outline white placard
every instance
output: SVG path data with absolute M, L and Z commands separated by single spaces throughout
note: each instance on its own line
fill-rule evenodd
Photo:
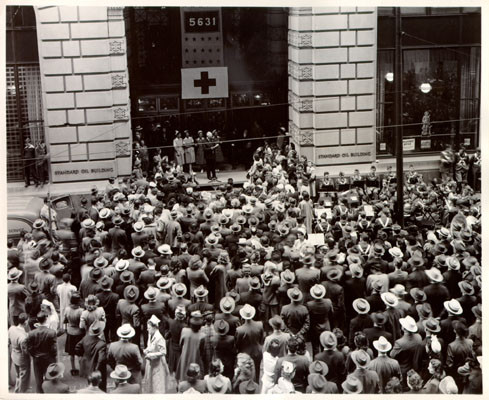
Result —
M 225 98 L 229 97 L 228 88 L 228 72 L 227 67 L 209 67 L 207 68 L 187 68 L 181 69 L 182 87 L 182 99 L 213 98 Z

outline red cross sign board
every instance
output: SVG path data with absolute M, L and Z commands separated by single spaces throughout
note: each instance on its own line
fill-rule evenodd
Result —
M 228 74 L 227 67 L 208 67 L 206 68 L 187 68 L 181 69 L 182 87 L 182 99 L 215 98 L 225 98 L 229 97 L 228 86 Z

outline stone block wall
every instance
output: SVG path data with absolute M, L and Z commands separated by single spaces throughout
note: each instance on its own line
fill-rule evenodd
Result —
M 43 98 L 46 139 L 51 157 L 51 176 L 53 182 L 62 182 L 106 179 L 112 176 L 125 176 L 131 173 L 131 140 L 130 106 L 125 31 L 122 7 L 97 7 L 51 6 L 47 7 L 35 7 Z
M 340 170 L 350 174 L 359 164 L 365 164 L 359 169 L 366 171 L 375 159 L 375 110 L 376 66 L 376 35 L 377 15 L 375 7 L 333 7 L 321 8 L 302 7 L 289 9 L 289 62 L 289 132 L 300 153 L 306 156 L 316 164 L 318 172 L 328 171 L 335 176 Z

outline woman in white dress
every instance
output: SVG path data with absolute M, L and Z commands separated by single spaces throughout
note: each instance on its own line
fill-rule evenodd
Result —
M 145 367 L 145 374 L 142 383 L 142 389 L 143 393 L 158 393 L 162 394 L 166 393 L 169 371 L 166 361 L 166 354 L 167 352 L 166 343 L 158 328 L 160 321 L 154 314 L 147 322 L 148 336 L 148 343 L 146 349 L 144 349 Z
M 193 138 L 188 131 L 185 131 L 185 136 L 183 140 L 184 154 L 184 161 L 186 166 L 188 166 L 188 173 L 192 175 L 193 171 L 192 165 L 195 163 L 196 159 L 195 155 L 194 140 Z
M 176 165 L 179 166 L 183 166 L 185 159 L 184 150 L 182 137 L 180 132 L 176 131 L 175 138 L 173 141 L 174 153 L 174 160 Z

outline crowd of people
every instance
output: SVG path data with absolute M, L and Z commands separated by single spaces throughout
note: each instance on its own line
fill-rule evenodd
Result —
M 45 219 L 36 220 L 31 233 L 25 233 L 19 243 L 8 242 L 9 356 L 16 375 L 14 392 L 68 393 L 59 343 L 64 341 L 63 351 L 70 356 L 71 375 L 86 377 L 87 385 L 80 393 L 273 393 L 482 393 L 481 228 L 480 195 L 466 182 L 456 183 L 451 175 L 429 181 L 411 167 L 404 180 L 404 227 L 396 224 L 396 184 L 393 171 L 380 178 L 373 168 L 367 176 L 332 185 L 328 175 L 314 185 L 314 166 L 289 147 L 267 146 L 256 150 L 244 187 L 236 187 L 231 180 L 211 192 L 200 191 L 183 173 L 165 164 L 148 176 L 110 182 L 102 194 L 95 189 L 71 218 L 63 219 L 53 231 Z M 31 369 L 35 378 L 35 388 L 29 389 Z

